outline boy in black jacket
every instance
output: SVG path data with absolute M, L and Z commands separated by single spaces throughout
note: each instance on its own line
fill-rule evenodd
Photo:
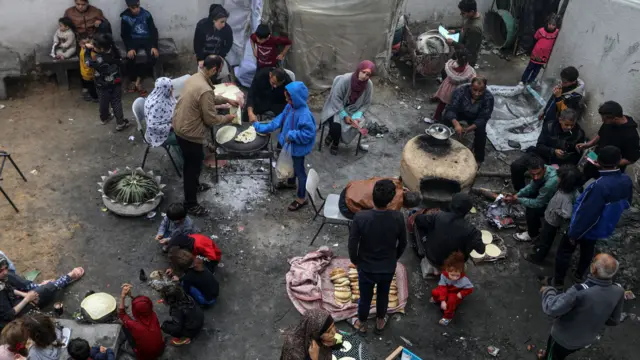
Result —
M 109 107 L 111 107 L 116 118 L 116 131 L 123 131 L 129 124 L 129 120 L 124 118 L 121 97 L 122 99 L 122 81 L 120 69 L 122 62 L 122 58 L 111 36 L 107 34 L 97 34 L 92 45 L 88 43 L 84 46 L 93 50 L 90 60 L 87 60 L 87 65 L 94 69 L 94 79 L 99 99 L 99 106 L 101 123 L 106 124 L 110 119 Z
M 145 74 L 150 71 L 159 55 L 158 48 L 158 31 L 156 27 L 152 16 L 150 12 L 140 6 L 140 0 L 126 0 L 127 9 L 120 14 L 121 18 L 121 36 L 127 51 L 127 71 L 131 83 L 129 91 L 138 91 L 141 96 L 146 96 L 147 92 L 141 87 L 141 82 Z M 144 50 L 147 56 L 147 63 L 141 63 L 135 59 L 140 50 Z

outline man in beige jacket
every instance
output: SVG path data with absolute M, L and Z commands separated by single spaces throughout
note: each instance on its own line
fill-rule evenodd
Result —
M 210 79 L 220 71 L 224 61 L 220 56 L 212 55 L 204 60 L 203 66 L 198 73 L 192 76 L 186 81 L 177 104 L 172 122 L 173 129 L 177 136 L 177 140 L 183 155 L 183 176 L 185 200 L 184 204 L 189 214 L 196 216 L 206 215 L 209 211 L 197 203 L 197 193 L 209 189 L 208 185 L 198 183 L 204 158 L 203 144 L 211 126 L 229 123 L 234 119 L 236 115 L 219 115 L 214 106 L 227 103 L 233 106 L 239 106 L 236 101 L 223 98 L 215 95 L 213 85 Z

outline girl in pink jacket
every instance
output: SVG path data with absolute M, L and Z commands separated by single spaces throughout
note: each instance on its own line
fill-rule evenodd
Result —
M 547 26 L 542 28 L 538 29 L 534 36 L 537 41 L 531 54 L 530 61 L 522 76 L 520 84 L 526 85 L 533 82 L 536 78 L 540 70 L 548 61 L 558 34 L 556 17 L 552 15 L 549 20 Z

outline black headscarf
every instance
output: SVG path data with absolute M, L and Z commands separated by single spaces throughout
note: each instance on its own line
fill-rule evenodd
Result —
M 458 193 L 453 195 L 452 200 L 450 206 L 450 211 L 455 214 L 461 217 L 465 216 L 469 213 L 473 206 L 472 201 L 468 194 L 462 193 Z
M 316 309 L 311 309 L 304 314 L 299 324 L 285 332 L 285 337 L 280 360 L 293 360 L 306 359 L 308 355 L 308 351 L 312 340 L 316 341 L 320 347 L 319 360 L 331 360 L 331 348 L 325 347 L 321 340 L 322 334 L 327 331 L 333 322 L 330 314 L 324 310 Z
M 218 4 L 213 4 L 210 6 L 209 13 L 209 18 L 214 21 L 224 18 L 228 18 L 229 17 L 229 13 L 222 5 Z

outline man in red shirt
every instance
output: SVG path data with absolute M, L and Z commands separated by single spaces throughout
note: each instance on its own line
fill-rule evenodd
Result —
M 269 27 L 264 24 L 260 24 L 255 32 L 250 36 L 253 51 L 257 61 L 257 69 L 268 67 L 276 67 L 278 61 L 282 61 L 293 43 L 287 37 L 277 36 L 272 36 Z M 278 46 L 284 46 L 282 52 L 278 52 Z

